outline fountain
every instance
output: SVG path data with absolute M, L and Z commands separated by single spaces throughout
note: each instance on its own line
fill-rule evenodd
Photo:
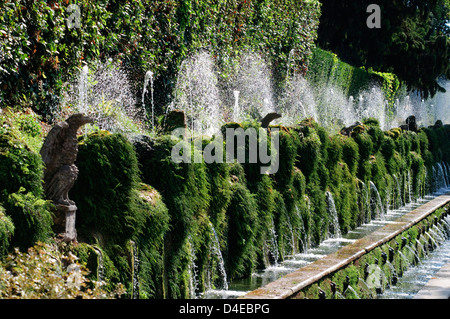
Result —
M 199 52 L 183 62 L 180 68 L 175 89 L 175 97 L 171 108 L 184 111 L 187 117 L 188 122 L 188 126 L 191 130 L 202 134 L 211 135 L 219 131 L 221 126 L 224 122 L 223 117 L 224 110 L 221 102 L 217 76 L 213 59 L 208 52 Z
M 267 257 L 268 255 L 268 264 L 271 265 L 276 266 L 278 265 L 279 257 L 279 249 L 278 247 L 277 236 L 273 219 L 271 221 L 271 226 L 269 234 L 270 235 L 267 246 L 268 250 Z
M 155 118 L 154 111 L 154 99 L 153 94 L 154 96 L 153 87 L 153 72 L 151 71 L 147 71 L 145 75 L 143 90 L 142 97 L 142 107 L 145 111 L 145 96 L 147 92 L 147 88 L 148 84 L 150 84 L 151 98 L 151 129 L 152 133 L 155 133 L 155 129 L 154 116 Z
M 272 113 L 276 111 L 274 106 L 272 85 L 271 82 L 271 73 L 269 68 L 264 60 L 260 55 L 253 53 L 243 54 L 239 65 L 239 69 L 233 83 L 235 90 L 240 90 L 239 107 L 239 117 L 234 119 L 235 121 L 240 122 L 247 120 L 255 119 L 259 120 L 267 114 Z
M 330 192 L 326 192 L 327 209 L 328 213 L 329 223 L 329 232 L 328 230 L 329 237 L 334 238 L 340 238 L 341 236 L 340 226 L 334 201 L 332 194 Z
M 139 254 L 137 245 L 134 241 L 130 241 L 132 260 L 132 288 L 133 286 L 132 295 L 132 299 L 139 299 L 139 294 L 140 296 L 139 289 Z
M 190 260 L 188 268 L 189 278 L 189 290 L 190 298 L 196 298 L 196 296 L 198 289 L 198 275 L 197 271 L 196 258 L 194 246 L 192 242 L 192 239 L 189 235 L 188 242 L 188 243 L 190 251 Z
M 233 93 L 235 98 L 235 102 L 233 112 L 233 121 L 237 122 L 241 117 L 239 106 L 239 97 L 240 91 L 234 90 Z
M 370 199 L 371 217 L 373 218 L 377 218 L 383 220 L 385 219 L 385 215 L 384 206 L 381 199 L 380 195 L 376 186 L 372 181 L 369 182 L 370 186 Z
M 85 126 L 85 132 L 100 129 L 107 130 L 111 132 L 119 132 L 130 136 L 140 134 L 146 129 L 146 121 L 145 108 L 137 104 L 126 72 L 119 67 L 118 63 L 109 60 L 103 63 L 97 62 L 89 66 L 85 65 L 81 68 L 77 79 L 74 84 L 69 85 L 67 92 L 61 99 L 61 113 L 55 117 L 63 117 L 68 110 L 74 113 L 83 113 L 89 115 L 95 122 L 95 127 Z
M 225 264 L 222 255 L 219 242 L 216 231 L 212 224 L 210 224 L 211 229 L 213 234 L 212 238 L 211 247 L 211 251 L 213 252 L 216 257 L 218 262 L 217 267 L 219 271 L 220 279 L 220 284 L 221 284 L 218 288 L 224 290 L 228 290 L 228 283 L 227 276 L 225 268 Z

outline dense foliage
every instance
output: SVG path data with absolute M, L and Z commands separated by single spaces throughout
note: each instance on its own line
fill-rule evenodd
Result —
M 412 89 L 417 89 L 426 97 L 442 90 L 436 80 L 441 76 L 450 77 L 450 53 L 449 28 L 447 24 L 449 18 L 450 6 L 448 0 L 384 1 L 378 1 L 381 11 L 381 28 L 369 28 L 366 23 L 371 12 L 367 12 L 368 5 L 374 2 L 367 0 L 345 0 L 341 1 L 323 0 L 322 13 L 320 20 L 318 43 L 320 47 L 334 52 L 345 61 L 353 65 L 371 67 L 379 71 L 394 73 Z
M 250 50 L 262 52 L 278 71 L 276 78 L 281 80 L 288 66 L 304 73 L 316 38 L 320 8 L 317 1 L 242 0 L 162 1 L 147 0 L 139 1 L 69 1 L 65 0 L 37 1 L 22 0 L 18 1 L 1 1 L 0 6 L 0 64 L 1 101 L 7 105 L 30 105 L 41 114 L 50 116 L 58 106 L 61 91 L 68 81 L 72 80 L 85 63 L 112 58 L 119 61 L 129 72 L 135 90 L 140 90 L 147 70 L 152 70 L 155 75 L 155 99 L 160 111 L 170 100 L 176 75 L 183 59 L 201 49 L 206 49 L 214 55 L 220 66 L 222 77 L 226 79 L 233 71 L 233 62 L 241 54 Z
M 78 244 L 61 247 L 54 245 L 53 204 L 45 199 L 42 183 L 43 165 L 39 152 L 46 130 L 43 120 L 52 120 L 66 86 L 84 65 L 110 58 L 126 69 L 136 97 L 140 95 L 146 70 L 154 71 L 154 89 L 157 112 L 165 111 L 183 59 L 203 49 L 214 57 L 220 82 L 225 83 L 234 75 L 240 57 L 249 52 L 260 52 L 271 68 L 276 89 L 283 87 L 287 74 L 304 74 L 319 90 L 321 85 L 337 85 L 348 95 L 355 95 L 374 81 L 379 82 L 391 106 L 400 88 L 400 79 L 431 94 L 436 90 L 435 83 L 419 72 L 419 79 L 397 69 L 390 59 L 370 62 L 362 43 L 343 43 L 355 53 L 341 60 L 337 55 L 314 47 L 321 3 L 310 0 L 210 0 L 76 1 L 63 0 L 41 1 L 20 0 L 0 2 L 0 249 L 0 296 L 33 298 L 43 294 L 49 297 L 114 297 L 117 289 L 128 298 L 188 298 L 212 288 L 221 290 L 229 280 L 247 277 L 256 271 L 281 261 L 287 256 L 313 247 L 333 235 L 330 196 L 334 199 L 340 231 L 346 233 L 379 214 L 379 208 L 369 204 L 373 183 L 386 206 L 395 207 L 437 189 L 433 179 L 436 163 L 450 162 L 450 125 L 438 125 L 413 132 L 396 128 L 383 132 L 376 118 L 362 119 L 349 136 L 331 134 L 311 118 L 289 126 L 271 126 L 267 131 L 279 140 L 279 168 L 275 174 L 261 174 L 262 162 L 251 163 L 247 155 L 243 163 L 206 163 L 201 155 L 206 147 L 227 149 L 220 136 L 169 136 L 168 130 L 152 137 L 141 135 L 130 137 L 106 131 L 96 131 L 79 136 L 78 178 L 69 195 L 77 204 Z M 429 50 L 447 49 L 441 35 L 447 30 L 440 24 L 446 7 L 436 12 L 435 1 L 431 7 L 416 6 L 420 13 L 434 13 L 433 28 L 420 30 L 417 26 L 428 20 L 411 9 L 388 28 L 395 36 L 382 57 L 407 51 L 402 32 L 413 26 L 415 63 L 421 72 Z M 254 122 L 228 123 L 221 128 L 257 129 L 261 142 L 261 123 Z M 182 155 L 196 160 L 178 163 L 171 158 L 174 146 L 181 146 Z M 388 72 L 395 71 L 399 76 L 353 66 L 343 61 L 352 61 Z M 429 76 L 446 72 L 444 63 Z M 76 286 L 68 262 L 77 270 Z M 364 29 L 353 27 L 356 35 L 362 36 Z M 102 290 L 96 290 L 95 281 L 102 281 Z M 40 116 L 23 107 L 31 106 Z M 355 8 L 361 6 L 361 1 L 354 1 Z M 446 51 L 435 55 L 446 58 Z M 41 275 L 34 270 L 45 267 Z M 248 142 L 242 149 L 249 152 Z
M 112 292 L 123 282 L 127 297 L 154 298 L 186 298 L 210 288 L 223 288 L 223 266 L 229 280 L 246 277 L 257 270 L 282 260 L 288 255 L 314 246 L 333 235 L 333 229 L 327 192 L 333 196 L 341 232 L 345 233 L 380 214 L 367 201 L 372 194 L 369 183 L 376 185 L 383 203 L 395 208 L 438 187 L 432 179 L 435 163 L 450 161 L 449 125 L 422 128 L 417 133 L 396 128 L 385 132 L 380 129 L 377 120 L 369 118 L 353 130 L 351 137 L 329 133 L 312 119 L 307 119 L 291 127 L 271 126 L 271 134 L 278 134 L 280 163 L 278 171 L 272 175 L 260 175 L 261 163 L 250 163 L 248 156 L 245 163 L 206 163 L 195 156 L 207 147 L 225 147 L 216 136 L 181 139 L 170 135 L 156 137 L 136 136 L 131 142 L 121 134 L 100 131 L 80 136 L 77 162 L 80 172 L 70 196 L 78 204 L 77 228 L 80 244 L 69 249 L 92 271 L 86 276 L 90 280 L 103 280 L 105 291 Z M 52 205 L 43 199 L 41 179 L 43 166 L 36 153 L 26 146 L 25 139 L 37 144 L 32 136 L 41 136 L 31 129 L 37 119 L 32 115 L 18 115 L 10 118 L 4 130 L 0 163 L 9 167 L 28 167 L 28 173 L 3 174 L 0 220 L 0 247 L 3 257 L 15 247 L 26 249 L 39 241 L 50 241 L 54 236 L 52 229 Z M 170 156 L 175 145 L 186 147 L 187 154 L 198 160 L 193 163 L 175 163 Z M 227 127 L 259 128 L 258 122 L 225 124 L 222 131 Z M 15 137 L 18 122 L 22 128 L 21 138 Z M 29 163 L 21 166 L 16 163 Z
M 87 277 L 89 270 L 81 263 L 77 257 L 69 252 L 65 252 L 54 244 L 48 244 L 38 243 L 28 249 L 26 253 L 16 250 L 12 253 L 8 255 L 4 264 L 0 266 L 0 297 L 11 299 L 71 299 L 75 298 L 88 299 L 102 299 L 118 297 L 124 292 L 120 286 L 115 292 L 111 293 L 106 292 L 102 287 L 103 283 L 91 281 Z

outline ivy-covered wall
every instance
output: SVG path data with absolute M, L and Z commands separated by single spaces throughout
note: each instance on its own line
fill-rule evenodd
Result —
M 202 0 L 162 1 L 146 0 L 136 1 L 114 0 L 90 1 L 86 0 L 72 1 L 61 0 L 43 1 L 3 1 L 0 5 L 0 51 L 2 58 L 0 69 L 0 82 L 2 86 L 0 101 L 9 106 L 30 105 L 41 114 L 51 116 L 68 81 L 72 81 L 83 64 L 111 58 L 119 61 L 129 74 L 132 87 L 137 91 L 142 89 L 145 74 L 149 69 L 154 73 L 156 110 L 161 112 L 171 100 L 172 91 L 181 62 L 188 56 L 202 49 L 210 51 L 219 65 L 221 78 L 225 80 L 233 71 L 233 64 L 240 55 L 250 50 L 264 54 L 277 71 L 275 77 L 279 86 L 288 67 L 304 73 L 317 35 L 320 6 L 319 1 L 277 0 Z

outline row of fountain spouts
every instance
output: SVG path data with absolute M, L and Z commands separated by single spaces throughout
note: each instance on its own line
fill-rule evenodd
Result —
M 418 235 L 416 239 L 416 248 L 410 244 L 407 246 L 408 240 L 405 236 L 401 238 L 401 243 L 397 243 L 397 250 L 389 246 L 388 253 L 381 252 L 382 265 L 388 264 L 393 273 L 389 284 L 396 285 L 402 273 L 397 273 L 392 265 L 396 251 L 401 257 L 402 264 L 400 270 L 406 269 L 411 264 L 415 266 L 419 264 L 420 258 L 417 252 L 420 245 L 426 255 L 427 255 L 438 247 L 444 241 L 450 239 L 450 210 L 442 215 L 440 220 L 436 215 L 434 218 L 434 222 L 425 226 L 423 229 L 418 228 Z M 344 298 L 350 293 L 359 298 L 357 293 L 350 284 L 350 277 L 346 276 L 343 286 L 342 294 L 337 289 L 337 283 L 330 281 L 331 295 L 331 299 Z M 371 273 L 371 265 L 365 262 L 364 271 L 364 279 L 358 279 L 367 288 L 367 281 Z M 413 258 L 411 262 L 408 259 L 401 251 L 405 246 L 413 254 Z M 319 299 L 327 299 L 326 292 L 319 287 Z M 377 295 L 384 293 L 381 284 L 374 287 Z M 385 273 L 381 271 L 380 274 L 381 277 L 379 283 L 386 279 Z M 427 236 L 423 245 L 419 241 L 422 236 Z M 374 263 L 377 268 L 379 260 L 375 258 Z

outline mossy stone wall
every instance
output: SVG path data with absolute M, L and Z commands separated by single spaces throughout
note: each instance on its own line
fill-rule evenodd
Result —
M 217 136 L 180 139 L 167 135 L 152 138 L 145 136 L 136 137 L 131 141 L 119 134 L 99 132 L 80 137 L 77 165 L 80 171 L 76 184 L 69 195 L 78 205 L 77 226 L 80 244 L 73 249 L 92 270 L 91 277 L 105 279 L 111 292 L 119 282 L 124 283 L 129 297 L 152 298 L 187 298 L 211 288 L 221 288 L 223 284 L 222 266 L 226 269 L 227 281 L 245 277 L 276 262 L 280 262 L 288 255 L 313 247 L 330 236 L 331 223 L 325 193 L 331 193 L 335 202 L 341 232 L 344 234 L 374 216 L 367 204 L 370 182 L 376 185 L 383 203 L 395 207 L 433 190 L 434 184 L 427 180 L 435 164 L 449 161 L 449 126 L 422 128 L 417 133 L 398 130 L 382 131 L 374 119 L 368 119 L 349 137 L 338 134 L 331 135 L 310 118 L 292 127 L 272 126 L 269 134 L 279 134 L 280 169 L 273 175 L 262 175 L 259 169 L 263 163 L 206 163 L 202 160 L 192 163 L 175 163 L 171 157 L 172 147 L 182 142 L 191 155 L 220 140 Z M 0 242 L 4 250 L 22 244 L 24 249 L 36 241 L 51 239 L 51 205 L 43 200 L 40 179 L 42 167 L 36 154 L 13 139 L 2 134 L 3 141 L 0 163 L 13 167 L 14 161 L 28 161 L 31 172 L 8 175 L 3 172 L 3 188 Z M 242 123 L 237 126 L 244 128 L 260 128 L 258 123 Z M 31 222 L 30 232 L 17 232 Z M 7 189 L 4 185 L 12 186 L 16 182 L 18 189 Z M 8 181 L 17 174 L 17 180 Z

